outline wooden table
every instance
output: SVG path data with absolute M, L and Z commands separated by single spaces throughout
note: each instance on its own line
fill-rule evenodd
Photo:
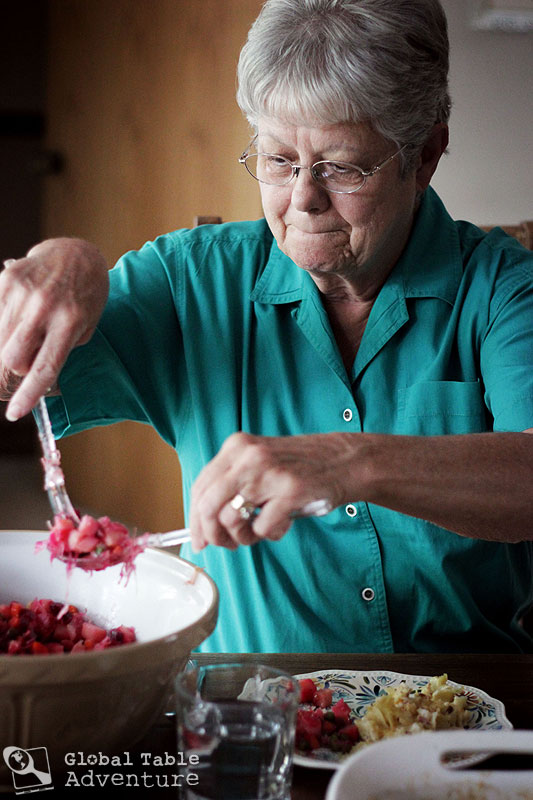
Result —
M 442 654 L 259 654 L 201 654 L 194 657 L 200 664 L 235 661 L 254 661 L 277 667 L 293 674 L 297 674 L 326 669 L 345 670 L 390 670 L 402 673 L 433 676 L 446 672 L 451 680 L 476 687 L 503 702 L 509 719 L 515 727 L 533 729 L 533 655 Z M 333 774 L 331 770 L 311 769 L 295 766 L 293 779 L 292 800 L 324 800 L 327 786 Z
M 515 727 L 533 729 L 533 655 L 422 654 L 202 654 L 193 656 L 201 664 L 242 661 L 258 662 L 277 667 L 294 675 L 319 670 L 389 670 L 402 673 L 432 676 L 446 672 L 451 680 L 477 687 L 504 703 L 508 717 Z M 295 765 L 291 800 L 324 800 L 328 784 L 333 774 L 329 769 L 310 769 Z M 132 756 L 145 752 L 153 754 L 176 753 L 175 720 L 167 715 L 132 749 Z M 95 788 L 68 788 L 60 775 L 54 775 L 54 790 L 46 792 L 46 800 L 75 800 L 87 797 L 92 800 L 96 797 Z M 178 800 L 177 789 L 151 789 L 149 796 L 157 800 Z M 126 792 L 135 797 L 148 796 L 137 789 L 122 790 L 114 788 L 113 792 L 125 796 Z

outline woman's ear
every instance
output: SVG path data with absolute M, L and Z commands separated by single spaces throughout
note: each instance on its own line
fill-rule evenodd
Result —
M 418 192 L 423 192 L 427 188 L 440 160 L 448 145 L 449 137 L 449 131 L 446 123 L 437 123 L 432 129 L 430 134 L 420 154 L 418 167 L 416 174 L 416 184 Z

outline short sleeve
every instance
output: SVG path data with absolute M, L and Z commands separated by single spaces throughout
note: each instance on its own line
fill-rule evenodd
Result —
M 523 256 L 500 271 L 491 301 L 488 326 L 481 344 L 480 365 L 485 387 L 485 401 L 494 419 L 494 431 L 520 431 L 533 427 L 533 253 L 520 249 Z
M 154 424 L 165 440 L 175 445 L 175 420 L 180 411 L 179 375 L 184 373 L 180 366 L 181 334 L 176 308 L 176 245 L 171 237 L 162 237 L 138 250 L 125 254 L 110 272 L 110 292 L 107 304 L 97 329 L 89 343 L 74 350 L 70 355 L 59 379 L 62 397 L 49 402 L 54 418 L 56 435 L 70 434 L 97 425 L 103 425 L 127 419 Z

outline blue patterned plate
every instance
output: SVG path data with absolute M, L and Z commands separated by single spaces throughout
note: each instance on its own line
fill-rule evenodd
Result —
M 430 676 L 418 676 L 387 671 L 350 671 L 328 670 L 296 675 L 295 679 L 311 678 L 318 688 L 330 688 L 333 693 L 333 704 L 342 698 L 349 706 L 356 720 L 363 717 L 368 707 L 379 696 L 385 694 L 388 689 L 398 687 L 402 682 L 414 688 L 423 686 L 430 680 Z M 449 680 L 452 686 L 464 689 L 468 699 L 466 708 L 471 713 L 466 729 L 485 730 L 512 729 L 512 725 L 506 716 L 503 703 L 491 697 L 481 690 Z M 320 748 L 311 752 L 295 751 L 294 763 L 302 766 L 331 769 L 337 769 L 341 762 L 351 754 L 339 754 L 325 748 Z M 453 766 L 465 766 L 483 759 L 478 755 L 454 760 Z

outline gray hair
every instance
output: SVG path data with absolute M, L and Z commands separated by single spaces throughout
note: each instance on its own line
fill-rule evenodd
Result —
M 367 121 L 379 133 L 399 147 L 406 145 L 404 170 L 411 167 L 434 124 L 448 121 L 451 105 L 448 90 L 449 49 L 446 18 L 439 0 L 266 0 L 261 12 L 251 28 L 239 59 L 237 101 L 254 129 L 260 116 L 280 119 L 288 123 L 329 124 Z

